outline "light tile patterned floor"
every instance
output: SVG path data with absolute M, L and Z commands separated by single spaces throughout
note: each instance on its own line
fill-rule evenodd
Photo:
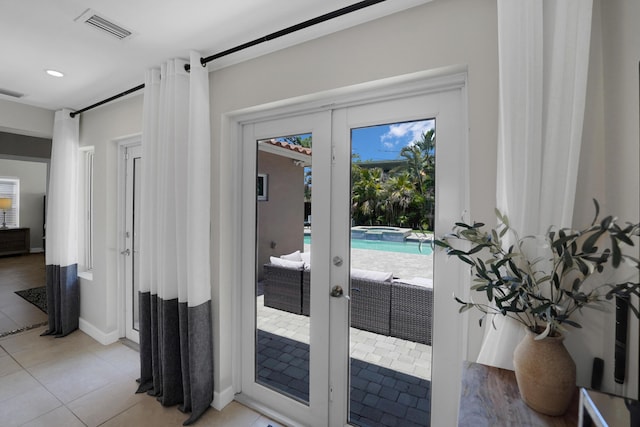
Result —
M 163 408 L 154 397 L 135 393 L 137 385 L 135 380 L 139 373 L 139 353 L 118 342 L 107 346 L 101 345 L 82 332 L 77 331 L 62 339 L 40 336 L 45 327 L 0 338 L 0 427 L 25 426 L 31 427 L 134 426 L 179 426 L 188 418 L 175 407 Z M 222 412 L 211 408 L 198 420 L 197 426 L 260 427 L 282 427 L 281 425 L 236 402 L 232 402 Z

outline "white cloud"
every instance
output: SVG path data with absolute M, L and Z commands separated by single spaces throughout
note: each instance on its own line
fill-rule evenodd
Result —
M 416 141 L 421 140 L 422 134 L 434 128 L 434 122 L 431 120 L 424 120 L 426 121 L 411 122 L 395 124 L 389 126 L 389 131 L 381 136 L 381 141 L 385 146 L 390 148 L 400 143 L 403 145 L 409 145 Z

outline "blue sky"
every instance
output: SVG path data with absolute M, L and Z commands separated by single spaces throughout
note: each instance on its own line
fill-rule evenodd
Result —
M 388 125 L 383 125 L 354 129 L 352 131 L 352 151 L 359 154 L 362 161 L 371 160 L 379 160 L 400 159 L 399 153 L 402 148 L 421 138 L 422 133 L 434 128 L 435 124 L 435 120 L 426 120 L 424 121 L 407 122 Z

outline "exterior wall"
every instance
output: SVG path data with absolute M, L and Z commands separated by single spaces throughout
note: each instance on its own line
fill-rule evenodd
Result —
M 257 262 L 258 279 L 262 281 L 263 275 L 262 266 L 269 262 L 269 256 L 278 256 L 299 250 L 303 252 L 304 188 L 304 169 L 293 164 L 291 159 L 273 154 L 258 151 L 258 173 L 268 174 L 268 200 L 257 202 L 258 239 Z
M 47 174 L 47 163 L 14 160 L 0 159 L 0 177 L 15 177 L 20 179 L 20 227 L 30 228 L 30 247 L 32 252 L 42 252 L 44 247 L 43 244 L 43 227 L 44 219 L 43 214 L 44 196 L 46 192 Z

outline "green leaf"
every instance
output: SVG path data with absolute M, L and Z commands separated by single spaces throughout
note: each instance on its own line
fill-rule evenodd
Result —
M 446 241 L 440 240 L 434 240 L 433 243 L 437 246 L 445 248 L 447 248 L 451 247 Z
M 599 213 L 600 209 L 599 204 L 595 198 L 593 200 L 595 207 L 595 216 L 593 220 L 591 225 L 595 225 L 599 216 Z
M 464 262 L 472 266 L 475 266 L 475 263 L 469 258 L 463 255 L 458 255 L 458 258 Z
M 605 230 L 600 230 L 600 231 L 592 233 L 585 241 L 582 246 L 582 250 L 586 253 L 592 253 L 597 251 L 597 246 L 596 248 L 595 244 L 600 237 L 604 234 Z
M 600 224 L 601 228 L 606 229 L 608 229 L 613 221 L 613 217 L 611 216 L 607 216 L 602 220 Z
M 621 232 L 614 234 L 614 237 L 621 241 L 630 246 L 634 246 L 634 244 L 632 240 L 625 234 Z
M 582 328 L 582 326 L 576 322 L 566 319 L 563 322 L 563 324 L 566 324 L 572 326 L 576 328 Z
M 467 229 L 472 229 L 472 226 L 469 225 L 465 223 L 460 222 L 456 222 L 455 225 L 455 226 Z
M 612 237 L 611 239 L 612 247 L 612 265 L 614 268 L 618 268 L 621 262 L 622 258 L 622 256 L 620 248 L 616 239 Z

